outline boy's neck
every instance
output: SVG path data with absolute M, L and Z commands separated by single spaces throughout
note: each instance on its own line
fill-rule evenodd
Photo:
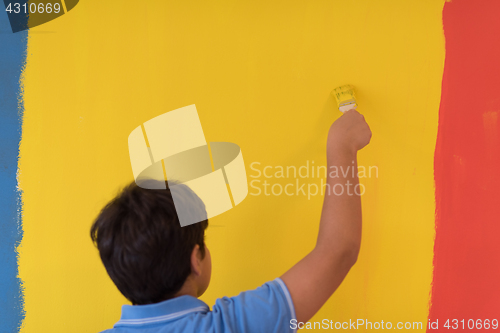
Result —
M 188 276 L 188 277 L 181 288 L 175 295 L 174 297 L 177 297 L 185 295 L 189 295 L 197 298 L 198 296 L 198 286 L 197 286 L 195 281 L 190 277 L 192 276 Z

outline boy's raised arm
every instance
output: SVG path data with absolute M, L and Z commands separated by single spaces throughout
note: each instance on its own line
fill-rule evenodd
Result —
M 357 170 L 357 151 L 369 143 L 371 136 L 371 132 L 362 115 L 354 110 L 349 110 L 333 123 L 329 131 L 327 146 L 327 183 L 317 242 L 315 248 L 305 257 L 284 274 L 281 278 L 289 289 L 294 305 L 298 322 L 306 322 L 315 314 L 339 286 L 357 259 L 361 240 L 361 202 L 359 194 Z M 338 178 L 329 177 L 330 171 L 334 165 L 339 169 Z M 355 168 L 354 175 L 351 168 Z

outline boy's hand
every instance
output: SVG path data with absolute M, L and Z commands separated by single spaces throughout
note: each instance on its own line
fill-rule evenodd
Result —
M 328 155 L 334 152 L 345 152 L 354 154 L 369 143 L 372 135 L 371 131 L 362 114 L 353 109 L 347 111 L 332 124 L 329 131 L 327 145 L 327 149 Z

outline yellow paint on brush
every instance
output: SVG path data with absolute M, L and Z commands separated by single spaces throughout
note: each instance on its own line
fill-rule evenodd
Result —
M 336 99 L 339 110 L 343 112 L 347 111 L 351 109 L 356 109 L 357 105 L 355 96 L 354 89 L 351 85 L 344 85 L 333 89 L 332 94 Z
M 374 322 L 426 322 L 432 269 L 435 206 L 434 201 L 433 163 L 444 56 L 442 17 L 443 1 L 275 1 L 253 0 L 231 1 L 143 1 L 138 5 L 119 5 L 114 1 L 85 0 L 61 18 L 30 30 L 24 85 L 25 107 L 19 178 L 23 194 L 23 240 L 20 248 L 19 273 L 24 286 L 26 318 L 21 332 L 97 332 L 111 327 L 119 318 L 124 299 L 109 278 L 89 237 L 90 224 L 104 204 L 115 195 L 118 188 L 133 180 L 127 145 L 128 134 L 142 123 L 165 112 L 195 103 L 208 141 L 230 141 L 238 144 L 244 153 L 250 190 L 248 197 L 235 208 L 210 220 L 206 239 L 212 255 L 213 274 L 209 288 L 201 298 L 211 306 L 218 297 L 235 295 L 279 276 L 315 247 L 322 205 L 321 178 L 305 169 L 326 165 L 326 139 L 329 126 L 341 113 L 333 113 L 332 82 L 351 82 L 373 133 L 372 142 L 359 153 L 359 165 L 365 168 L 363 204 L 363 240 L 358 261 L 338 290 L 312 320 L 319 321 L 325 319 L 342 322 L 361 318 Z M 280 177 L 278 166 L 296 168 L 297 176 Z M 295 184 L 304 190 L 319 191 L 308 199 Z M 353 25 L 353 12 L 358 19 Z

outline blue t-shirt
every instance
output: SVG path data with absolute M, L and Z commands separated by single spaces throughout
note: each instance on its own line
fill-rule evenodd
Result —
M 294 308 L 290 294 L 285 284 L 279 277 L 269 282 L 254 290 L 246 291 L 234 297 L 224 297 L 217 300 L 211 312 L 206 303 L 192 296 L 185 295 L 154 304 L 142 305 L 123 305 L 121 319 L 115 324 L 113 329 L 103 331 L 107 333 L 187 333 L 195 332 L 208 333 L 281 333 L 295 332 L 290 323 L 292 319 L 296 319 Z

